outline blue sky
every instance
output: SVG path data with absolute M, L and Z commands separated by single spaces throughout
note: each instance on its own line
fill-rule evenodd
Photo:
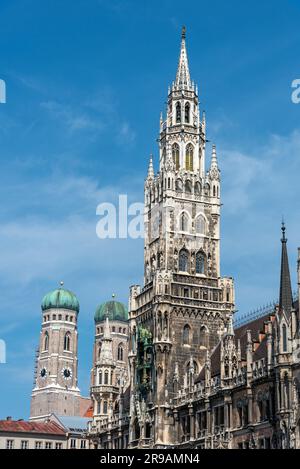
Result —
M 96 237 L 96 206 L 103 201 L 115 201 L 117 193 L 127 193 L 130 201 L 143 201 L 143 183 L 150 152 L 154 153 L 157 167 L 157 139 L 160 111 L 164 109 L 168 86 L 175 76 L 179 50 L 181 25 L 186 24 L 188 51 L 192 78 L 198 83 L 202 111 L 206 109 L 208 138 L 216 143 L 222 174 L 222 274 L 235 277 L 237 309 L 243 313 L 277 298 L 280 258 L 280 223 L 283 214 L 286 220 L 290 260 L 294 289 L 296 285 L 296 249 L 299 244 L 300 105 L 291 102 L 291 82 L 300 76 L 300 7 L 297 1 L 257 0 L 249 2 L 229 1 L 190 1 L 187 8 L 182 1 L 90 0 L 40 2 L 36 0 L 0 0 L 0 76 L 7 84 L 7 103 L 0 106 L 0 289 L 0 337 L 7 343 L 7 364 L 0 364 L 0 419 L 10 414 L 15 418 L 28 417 L 33 375 L 34 351 L 39 339 L 41 298 L 63 279 L 66 287 L 77 293 L 81 306 L 79 321 L 79 385 L 84 395 L 88 393 L 93 337 L 93 316 L 96 306 L 115 293 L 120 300 L 127 302 L 129 285 L 143 281 L 143 240 L 101 240 Z

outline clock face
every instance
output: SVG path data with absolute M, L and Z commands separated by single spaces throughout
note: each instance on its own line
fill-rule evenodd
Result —
M 62 375 L 65 380 L 71 379 L 72 375 L 72 372 L 70 368 L 64 368 L 62 371 Z
M 40 374 L 41 378 L 45 378 L 47 374 L 47 370 L 44 368 L 42 368 L 40 372 Z

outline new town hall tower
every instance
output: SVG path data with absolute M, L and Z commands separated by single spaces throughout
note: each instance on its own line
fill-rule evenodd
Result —
M 171 403 L 179 388 L 192 388 L 197 375 L 223 334 L 232 329 L 232 317 L 234 310 L 234 288 L 232 278 L 220 277 L 220 218 L 221 196 L 220 174 L 215 146 L 213 145 L 209 168 L 206 172 L 206 124 L 204 112 L 200 113 L 197 87 L 190 77 L 186 47 L 185 28 L 183 28 L 179 61 L 176 77 L 168 91 L 166 116 L 160 118 L 159 153 L 159 172 L 155 175 L 151 156 L 145 186 L 145 221 L 144 286 L 131 286 L 129 305 L 129 359 L 131 384 L 129 446 L 135 446 L 137 440 L 146 442 L 151 437 L 155 447 L 171 445 L 174 440 L 174 418 Z

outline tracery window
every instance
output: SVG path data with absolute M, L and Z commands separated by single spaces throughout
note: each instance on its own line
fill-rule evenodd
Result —
M 188 252 L 186 249 L 182 249 L 179 254 L 179 271 L 186 272 L 188 271 Z
M 187 344 L 186 345 L 190 343 L 190 326 L 187 324 L 186 324 L 183 329 L 183 344 Z
M 200 274 L 204 274 L 205 270 L 205 254 L 202 252 L 197 252 L 196 257 L 196 273 Z
M 176 171 L 177 170 L 179 170 L 180 166 L 179 156 L 180 152 L 179 146 L 176 142 L 172 147 L 172 155 Z
M 188 144 L 186 148 L 186 152 L 185 165 L 187 171 L 193 171 L 193 148 L 192 144 Z

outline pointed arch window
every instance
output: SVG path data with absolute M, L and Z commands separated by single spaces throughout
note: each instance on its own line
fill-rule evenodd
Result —
M 179 146 L 176 142 L 172 147 L 172 154 L 173 160 L 175 167 L 176 170 L 179 170 L 180 167 L 179 154 L 180 151 Z
M 180 217 L 180 230 L 186 232 L 188 231 L 188 223 L 189 221 L 187 213 L 183 212 Z
M 109 384 L 108 380 L 109 378 L 108 371 L 105 371 L 104 378 L 104 385 L 108 385 Z
M 103 414 L 107 414 L 108 406 L 107 401 L 104 401 L 103 404 Z
M 118 359 L 119 361 L 123 361 L 123 354 L 124 356 L 123 345 L 121 344 L 119 344 L 118 349 Z
M 178 191 L 182 191 L 183 185 L 182 186 L 182 181 L 181 179 L 177 179 L 175 185 L 176 190 Z
M 49 335 L 47 331 L 46 330 L 44 337 L 44 342 L 43 349 L 44 351 L 48 351 L 49 347 Z
M 200 331 L 199 338 L 200 346 L 203 347 L 208 347 L 208 344 L 209 332 L 206 326 L 204 325 L 200 327 Z
M 176 108 L 176 123 L 180 123 L 181 121 L 181 104 L 178 102 L 177 101 Z
M 195 185 L 194 191 L 196 195 L 200 195 L 201 191 L 201 186 L 199 182 L 196 182 Z
M 187 102 L 185 105 L 185 123 L 189 123 L 190 121 L 190 104 Z
M 287 329 L 285 324 L 283 324 L 282 327 L 282 340 L 283 352 L 287 352 Z
M 192 191 L 192 184 L 190 180 L 187 180 L 185 184 L 185 192 L 190 194 Z
M 202 215 L 198 215 L 195 221 L 195 229 L 197 234 L 204 234 L 205 232 L 205 220 L 203 216 Z
M 70 351 L 71 337 L 70 333 L 68 331 L 65 335 L 64 340 L 64 350 L 66 351 Z
M 179 271 L 186 272 L 188 271 L 188 252 L 186 249 L 182 249 L 179 254 Z
M 205 272 L 205 254 L 202 252 L 197 252 L 196 257 L 196 273 L 200 274 L 204 274 Z
M 193 171 L 193 146 L 192 144 L 188 144 L 186 148 L 186 152 L 185 165 L 187 171 Z
M 100 370 L 98 377 L 98 379 L 99 385 L 102 385 L 102 373 Z
M 183 344 L 188 345 L 190 342 L 190 326 L 187 324 L 186 324 L 183 329 Z

